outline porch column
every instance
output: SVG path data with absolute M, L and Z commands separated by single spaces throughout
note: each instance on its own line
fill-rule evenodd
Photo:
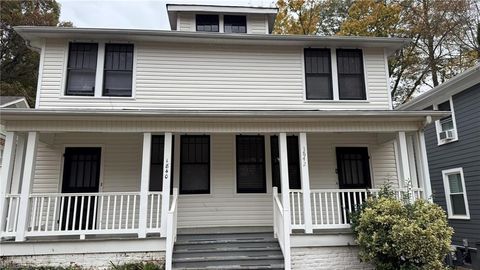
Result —
M 151 155 L 151 137 L 152 137 L 151 133 L 143 133 L 143 146 L 141 179 L 140 192 L 140 197 L 139 220 L 139 227 L 138 238 L 146 238 L 147 215 L 148 207 L 148 195 L 149 187 Z
M 303 196 L 303 204 L 305 229 L 305 233 L 313 233 L 312 223 L 311 206 L 310 186 L 309 175 L 308 152 L 307 142 L 307 138 L 306 133 L 300 133 L 299 136 L 300 160 L 301 184 Z
M 166 238 L 167 232 L 167 220 L 170 203 L 170 199 L 171 167 L 172 145 L 172 133 L 167 132 L 164 136 L 164 158 L 162 186 L 162 203 L 161 208 L 162 206 L 161 215 L 161 236 Z
M 25 136 L 23 136 L 19 135 L 18 137 L 17 135 L 17 144 L 15 154 L 15 162 L 13 170 L 12 182 L 10 190 L 11 195 L 12 194 L 18 194 L 20 191 L 20 186 L 21 188 L 23 169 L 25 152 L 26 140 Z
M 287 140 L 286 133 L 279 133 L 279 146 L 280 168 L 281 187 L 282 193 L 282 203 L 284 214 L 283 222 L 284 234 L 284 245 L 285 249 L 284 251 L 285 265 L 285 269 L 291 269 L 290 264 L 290 244 L 291 222 L 290 210 L 289 189 L 289 180 L 288 167 L 287 144 Z
M 14 164 L 14 160 L 16 144 L 16 134 L 13 132 L 7 132 L 6 134 L 4 150 L 3 155 L 3 166 L 1 171 L 0 186 L 0 234 L 4 231 L 5 227 L 7 207 L 6 196 L 10 189 L 13 171 Z
M 423 190 L 424 194 L 424 198 L 430 201 L 433 201 L 429 170 L 427 154 L 424 133 L 425 131 L 421 130 L 416 132 L 415 138 L 418 146 L 418 158 L 420 162 L 420 168 L 422 177 L 419 182 Z
M 33 180 L 35 171 L 35 166 L 37 149 L 38 139 L 38 132 L 28 132 L 25 156 L 22 184 L 21 186 L 20 201 L 18 216 L 17 228 L 16 237 L 15 241 L 25 241 L 25 233 L 27 229 L 28 223 L 27 223 L 29 211 L 29 197 L 31 190 Z
M 401 183 L 402 187 L 407 187 L 407 181 L 411 180 L 410 177 L 410 171 L 408 153 L 407 143 L 406 136 L 405 132 L 398 132 L 397 139 L 398 144 L 399 156 L 401 176 Z

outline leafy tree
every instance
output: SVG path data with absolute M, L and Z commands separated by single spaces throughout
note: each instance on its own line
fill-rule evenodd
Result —
M 432 270 L 447 269 L 444 265 L 443 261 L 450 248 L 450 244 L 453 230 L 448 224 L 445 213 L 440 206 L 423 200 L 418 200 L 410 204 L 409 199 L 398 201 L 388 189 L 381 192 L 377 198 L 369 198 L 365 204 L 352 216 L 352 229 L 359 247 L 359 256 L 361 260 L 371 263 L 379 270 L 394 270 L 398 269 L 411 270 Z
M 315 35 L 335 35 L 340 29 L 340 25 L 345 19 L 348 13 L 348 9 L 352 4 L 354 0 L 278 0 L 277 5 L 279 12 L 276 18 L 274 30 L 274 34 L 292 34 Z
M 59 25 L 60 5 L 54 0 L 24 0 L 20 1 L 1 1 L 0 18 L 1 31 L 0 66 L 0 95 L 16 95 L 25 96 L 30 105 L 34 105 L 36 92 L 39 57 L 38 53 L 29 49 L 22 38 L 14 31 L 13 27 L 20 25 L 53 26 Z M 72 26 L 72 22 L 63 22 L 61 26 Z

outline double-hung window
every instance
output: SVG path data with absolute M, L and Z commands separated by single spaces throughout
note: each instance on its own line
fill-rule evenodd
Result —
M 213 15 L 197 14 L 196 17 L 196 31 L 203 32 L 219 32 L 219 16 L 217 15 Z
M 237 175 L 236 179 L 237 183 L 237 193 L 266 193 L 265 159 L 265 147 L 264 136 L 258 135 L 237 135 L 236 140 L 236 155 Z
M 224 15 L 224 32 L 227 33 L 246 33 L 247 31 L 246 20 L 246 16 L 230 15 Z
M 305 72 L 306 94 L 306 100 L 332 100 L 333 98 L 332 80 L 331 63 L 330 49 L 305 49 L 304 52 Z
M 470 217 L 467 196 L 465 188 L 465 183 L 464 176 L 462 168 L 454 168 L 456 169 L 444 170 L 442 171 L 447 207 L 448 217 L 451 219 L 469 219 Z
M 336 49 L 337 61 L 338 78 L 338 82 L 339 100 L 366 100 L 366 94 L 364 72 L 363 63 L 362 50 L 358 49 Z
M 181 135 L 180 176 L 180 194 L 210 194 L 210 137 L 207 135 Z
M 67 70 L 67 79 L 65 95 L 86 96 L 94 96 L 95 90 L 95 84 L 97 61 L 98 44 L 94 43 L 69 43 L 69 50 Z
M 446 101 L 437 105 L 436 109 L 440 111 L 451 111 L 451 115 L 444 117 L 437 121 L 435 125 L 436 127 L 438 143 L 440 145 L 457 140 L 458 136 L 456 126 L 453 109 L 452 98 Z
M 132 84 L 133 62 L 133 44 L 105 44 L 105 51 L 104 73 L 103 82 L 103 96 L 111 96 L 128 97 L 132 96 Z
M 300 170 L 300 162 L 299 149 L 298 136 L 287 136 L 287 151 L 288 163 L 289 185 L 289 189 L 301 189 Z M 270 139 L 271 146 L 272 186 L 277 187 L 279 192 L 281 192 L 280 162 L 279 158 L 279 147 L 278 136 L 271 136 Z

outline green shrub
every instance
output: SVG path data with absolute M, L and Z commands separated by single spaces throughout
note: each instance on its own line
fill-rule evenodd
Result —
M 149 262 L 145 263 L 139 262 L 137 263 L 129 263 L 118 265 L 111 263 L 112 267 L 110 268 L 113 270 L 164 270 L 164 264 Z
M 397 200 L 387 186 L 386 186 L 377 198 L 371 198 L 351 216 L 352 228 L 359 247 L 359 256 L 362 261 L 372 263 L 378 270 L 394 270 L 398 269 L 407 270 L 421 269 L 430 270 L 446 269 L 443 262 L 445 257 L 449 251 L 453 229 L 448 225 L 445 213 L 442 208 L 437 205 L 424 200 L 418 200 L 412 203 L 408 199 Z

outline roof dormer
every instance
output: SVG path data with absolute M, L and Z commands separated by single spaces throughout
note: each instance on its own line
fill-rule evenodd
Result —
M 205 32 L 252 34 L 269 34 L 272 32 L 275 19 L 277 12 L 277 8 L 261 7 L 227 6 L 197 5 L 167 4 L 167 10 L 170 22 L 171 30 L 182 31 Z

